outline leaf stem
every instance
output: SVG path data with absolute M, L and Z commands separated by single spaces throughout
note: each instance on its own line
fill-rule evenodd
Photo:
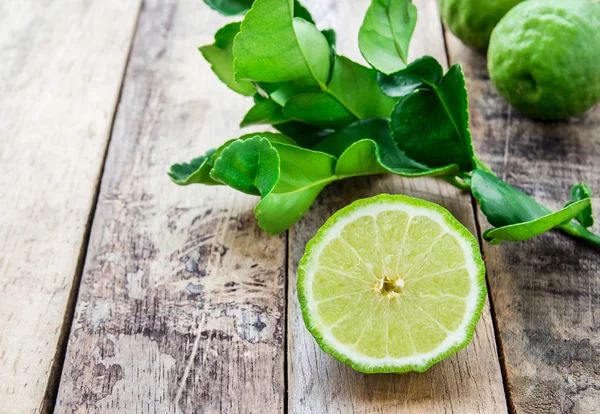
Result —
M 447 176 L 445 177 L 439 177 L 441 178 L 445 181 L 458 188 L 462 190 L 469 190 L 472 188 L 471 187 L 470 183 L 455 176 L 449 177 L 451 176 Z
M 559 226 L 562 230 L 571 235 L 585 240 L 596 247 L 600 248 L 600 236 L 588 230 L 584 227 L 578 224 L 573 221 Z

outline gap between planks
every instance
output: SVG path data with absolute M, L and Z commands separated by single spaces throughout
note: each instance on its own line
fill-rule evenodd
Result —
M 292 293 L 289 286 L 290 270 L 290 257 L 291 253 L 290 246 L 290 230 L 288 229 L 285 233 L 285 252 L 286 250 L 284 268 L 285 276 L 284 280 L 283 329 L 283 377 L 284 391 L 283 400 L 283 413 L 288 413 L 289 395 L 289 381 L 288 376 L 291 372 L 291 361 L 289 357 L 290 349 L 290 345 L 288 339 L 288 327 L 289 305 L 290 297 Z
M 0 60 L 7 64 L 1 65 L 0 82 L 6 92 L 0 102 L 2 115 L 0 129 L 6 133 L 0 146 L 0 158 L 5 159 L 0 196 L 0 224 L 2 239 L 0 243 L 0 356 L 0 412 L 52 412 L 54 385 L 60 372 L 64 338 L 68 335 L 70 319 L 69 310 L 76 298 L 78 277 L 85 252 L 103 162 L 110 134 L 111 118 L 116 106 L 139 6 L 137 1 L 122 5 L 114 1 L 100 8 L 96 3 L 75 3 L 65 9 L 65 1 L 53 0 L 40 7 L 39 1 L 2 2 L 4 22 L 0 26 L 7 35 L 0 35 Z
M 69 336 L 73 322 L 81 280 L 89 246 L 90 236 L 97 205 L 109 147 L 111 142 L 117 111 L 121 101 L 125 78 L 131 57 L 132 48 L 143 4 L 142 0 L 139 5 L 128 48 L 126 61 L 121 74 L 121 80 L 117 99 L 111 115 L 111 122 L 107 141 L 103 153 L 101 166 L 97 181 L 89 215 L 85 226 L 84 235 L 77 261 L 77 265 L 65 312 L 56 350 L 53 360 L 46 389 L 40 409 L 41 413 L 54 412 L 67 350 Z

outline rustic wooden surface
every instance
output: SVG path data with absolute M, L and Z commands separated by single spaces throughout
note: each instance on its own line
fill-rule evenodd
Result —
M 390 375 L 367 375 L 356 372 L 322 352 L 304 325 L 295 290 L 297 267 L 307 242 L 331 214 L 355 200 L 381 193 L 401 193 L 429 200 L 444 205 L 476 235 L 472 205 L 468 193 L 462 193 L 446 183 L 433 179 L 406 179 L 390 176 L 381 176 L 348 180 L 331 186 L 323 193 L 302 221 L 290 230 L 290 245 L 288 303 L 288 407 L 290 412 L 303 413 L 399 412 L 404 413 L 448 412 L 465 413 L 506 413 L 506 404 L 490 314 L 487 306 L 477 327 L 473 342 L 464 350 L 435 366 L 424 374 Z M 340 33 L 338 49 L 340 53 L 362 61 L 356 45 L 357 32 L 369 2 L 349 0 L 339 1 L 318 1 L 318 7 L 325 9 L 325 13 L 314 13 L 327 19 L 316 21 L 324 27 L 333 27 Z M 419 11 L 419 23 L 411 44 L 411 58 L 429 53 L 445 65 L 446 59 L 442 30 L 435 1 L 415 1 Z M 311 10 L 317 10 L 317 1 L 306 2 Z
M 213 35 L 226 21 L 197 0 L 145 1 L 139 20 L 109 149 L 57 403 L 57 412 L 149 412 L 153 413 L 198 412 L 244 412 L 260 406 L 267 412 L 282 411 L 284 398 L 283 345 L 286 236 L 270 237 L 259 230 L 251 210 L 255 199 L 226 188 L 176 187 L 165 174 L 173 160 L 187 159 L 240 134 L 237 124 L 251 105 L 251 100 L 240 98 L 217 81 L 195 47 L 212 42 Z
M 506 365 L 506 374 L 512 408 L 518 413 L 600 413 L 600 256 L 597 250 L 560 232 L 551 232 L 523 243 L 492 246 L 484 243 L 483 250 L 486 260 L 494 307 Z M 460 62 L 465 70 L 470 97 L 472 128 L 476 152 L 505 180 L 551 208 L 558 209 L 570 198 L 570 187 L 582 179 L 596 191 L 600 191 L 600 106 L 584 115 L 566 122 L 544 123 L 526 119 L 504 102 L 498 95 L 488 77 L 484 56 L 471 51 L 449 33 L 448 48 L 451 62 Z M 489 225 L 481 213 L 478 218 L 484 228 Z M 592 200 L 597 207 L 600 201 L 597 196 Z
M 123 2 L 73 2 L 46 0 L 42 9 L 37 1 L 0 1 L 0 268 L 0 413 L 58 412 L 71 413 L 361 412 L 556 413 L 600 413 L 600 255 L 583 243 L 556 232 L 520 244 L 483 245 L 491 294 L 471 345 L 423 374 L 360 375 L 322 352 L 302 324 L 295 288 L 296 268 L 306 243 L 331 213 L 358 198 L 384 192 L 402 192 L 447 206 L 473 233 L 486 229 L 486 218 L 474 211 L 471 197 L 438 180 L 378 176 L 353 179 L 334 184 L 320 196 L 305 218 L 285 235 L 269 238 L 257 226 L 251 209 L 257 200 L 224 187 L 175 187 L 164 174 L 172 161 L 186 160 L 241 134 L 237 124 L 252 103 L 221 85 L 195 47 L 212 42 L 214 32 L 228 21 L 198 0 L 142 0 Z M 553 208 L 559 208 L 569 196 L 569 186 L 582 179 L 600 192 L 600 108 L 565 123 L 538 123 L 523 118 L 498 96 L 487 76 L 484 57 L 466 48 L 441 26 L 436 0 L 415 0 L 420 17 L 411 49 L 412 57 L 431 54 L 444 64 L 460 62 L 465 70 L 470 97 L 472 130 L 478 155 L 506 180 Z M 357 46 L 357 32 L 369 0 L 305 0 L 320 27 L 337 29 L 340 53 L 362 62 Z M 97 203 L 95 197 L 115 110 L 116 115 Z M 66 335 L 70 335 L 64 363 L 62 359 Z M 125 74 L 125 67 L 132 38 L 133 46 Z M 93 217 L 89 246 L 86 236 Z M 71 311 L 78 299 L 71 327 Z
M 67 0 L 0 1 L 0 414 L 44 412 L 53 399 L 60 369 L 61 339 L 67 338 L 64 320 L 73 284 L 85 249 L 85 242 L 113 117 L 138 12 L 139 1 L 72 2 Z

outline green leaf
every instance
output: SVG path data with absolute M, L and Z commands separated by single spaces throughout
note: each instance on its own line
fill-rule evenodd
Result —
M 321 92 L 312 92 L 297 95 L 288 100 L 283 109 L 284 114 L 291 119 L 326 128 L 335 128 L 342 127 L 356 120 L 356 118 L 347 110 L 332 96 Z
M 257 132 L 245 134 L 235 139 L 231 139 L 227 141 L 215 150 L 212 150 L 213 154 L 209 161 L 208 165 L 212 168 L 217 159 L 221 156 L 222 152 L 232 143 L 240 140 L 244 141 L 253 138 L 257 136 L 267 139 L 272 143 L 282 143 L 290 145 L 298 145 L 293 139 L 281 134 L 266 131 L 264 132 Z
M 204 0 L 206 4 L 215 10 L 226 16 L 239 15 L 246 13 L 252 6 L 255 0 Z M 297 1 L 294 2 L 295 10 L 295 16 L 300 17 L 314 24 L 312 17 L 306 8 L 305 8 Z
M 388 117 L 393 108 L 395 100 L 382 93 L 377 81 L 377 75 L 376 71 L 358 64 L 342 56 L 336 56 L 331 79 L 328 85 L 322 85 L 322 92 L 294 93 L 299 90 L 284 85 L 285 93 L 281 93 L 281 89 L 271 92 L 271 97 L 276 93 L 280 95 L 276 99 L 280 102 L 285 102 L 284 113 L 290 118 L 309 124 L 327 128 L 338 128 L 343 127 L 359 119 Z
M 565 223 L 578 216 L 581 212 L 590 207 L 590 199 L 586 199 L 577 201 L 562 209 L 531 221 L 506 226 L 487 230 L 483 235 L 484 239 L 488 241 L 492 244 L 498 244 L 504 241 L 523 241 L 552 229 Z
M 173 182 L 179 185 L 184 186 L 196 183 L 210 185 L 220 185 L 221 183 L 212 179 L 209 174 L 212 167 L 210 160 L 216 150 L 210 149 L 205 155 L 195 158 L 188 163 L 174 164 L 168 173 Z
M 221 155 L 224 150 L 232 143 L 236 141 L 240 140 L 244 141 L 258 136 L 268 139 L 272 143 L 282 143 L 292 145 L 297 145 L 293 139 L 281 134 L 266 131 L 264 132 L 257 132 L 245 134 L 239 137 L 240 138 L 231 139 L 227 141 L 215 150 L 211 150 L 212 155 L 207 162 L 207 166 L 209 170 L 213 168 L 215 162 Z
M 309 149 L 313 147 L 327 136 L 333 132 L 331 129 L 326 129 L 295 121 L 291 121 L 285 123 L 273 125 L 273 127 L 286 136 L 294 139 L 300 147 Z
M 315 23 L 310 13 L 301 3 L 296 0 L 294 2 L 294 17 L 296 17 L 301 18 L 314 25 Z
M 489 172 L 477 169 L 473 171 L 471 183 L 473 195 L 480 203 L 480 207 L 490 223 L 496 227 L 483 233 L 483 237 L 492 244 L 497 244 L 503 241 L 521 241 L 541 234 L 555 227 L 563 226 L 591 205 L 589 198 L 577 201 L 557 212 L 553 212 L 530 197 L 511 186 Z
M 275 102 L 281 106 L 285 106 L 288 100 L 299 94 L 318 91 L 321 90 L 317 87 L 297 84 L 292 82 L 278 82 L 276 83 L 262 83 L 258 84 L 261 90 L 266 94 Z
M 216 11 L 224 15 L 229 16 L 243 14 L 252 7 L 253 0 L 204 0 L 206 4 Z
M 331 55 L 335 57 L 335 50 L 337 37 L 336 33 L 334 29 L 326 29 L 321 31 L 321 32 L 325 37 L 331 49 Z
M 381 90 L 377 82 L 377 72 L 374 70 L 361 65 L 345 57 L 337 55 L 336 58 L 331 79 L 325 91 L 339 102 L 351 113 L 358 119 L 389 117 L 394 107 L 396 100 L 384 94 Z
M 226 25 L 216 32 L 214 44 L 200 47 L 199 50 L 205 59 L 211 64 L 211 68 L 218 78 L 231 89 L 236 92 L 246 96 L 251 96 L 256 93 L 256 89 L 250 82 L 234 80 L 233 63 L 233 50 L 234 39 L 240 29 L 240 22 L 234 22 Z
M 336 168 L 336 173 L 340 176 L 348 176 L 374 174 L 385 172 L 390 172 L 400 176 L 448 175 L 452 176 L 459 172 L 455 165 L 433 169 L 411 159 L 398 148 L 390 135 L 389 120 L 381 118 L 359 121 L 329 136 L 315 146 L 313 150 L 325 152 L 332 155 L 339 159 Z
M 332 130 L 296 121 L 290 121 L 282 123 L 273 124 L 274 128 L 297 141 L 298 145 L 305 148 L 312 148 L 314 145 L 332 132 Z M 280 82 L 278 83 L 260 83 L 259 87 L 264 94 L 269 96 L 270 99 L 282 106 L 283 106 L 292 98 L 297 95 L 305 93 L 318 91 L 319 88 L 296 84 L 291 82 Z
M 331 67 L 329 46 L 325 37 L 314 25 L 301 18 L 293 18 L 294 8 L 292 0 L 256 0 L 252 8 L 246 15 L 242 23 L 241 30 L 235 40 L 234 49 L 234 71 L 236 80 L 253 80 L 259 82 L 278 82 L 295 81 L 302 84 L 315 85 L 326 82 L 329 77 Z
M 319 144 L 315 145 L 314 150 L 324 152 L 338 158 L 353 144 L 363 139 L 368 138 L 377 142 L 385 148 L 386 152 L 391 153 L 395 151 L 399 151 L 391 139 L 389 125 L 389 120 L 384 118 L 378 118 L 376 119 L 360 120 L 345 128 L 330 135 L 321 141 Z
M 240 125 L 242 127 L 253 125 L 266 124 L 276 124 L 289 121 L 288 117 L 283 112 L 282 107 L 271 99 L 267 99 L 255 97 L 255 104 L 245 116 Z
M 385 74 L 389 74 L 405 67 L 408 62 L 408 50 L 410 41 L 416 25 L 417 17 L 417 10 L 410 0 L 373 0 L 366 13 L 365 18 L 359 32 L 359 47 L 362 54 L 372 67 Z
M 490 224 L 496 227 L 500 227 L 533 220 L 551 213 L 551 210 L 544 206 L 525 194 L 503 181 L 493 174 L 479 169 L 473 170 L 471 181 L 473 195 L 479 201 L 481 210 L 486 216 Z
M 324 187 L 335 180 L 335 158 L 330 155 L 293 146 L 277 143 L 272 146 L 277 149 L 280 159 L 280 173 L 279 180 L 271 192 L 258 203 L 254 211 L 260 227 L 270 234 L 277 234 L 283 232 L 299 220 L 306 212 Z
M 395 107 L 391 117 L 391 123 L 392 135 L 399 148 L 405 152 L 410 158 L 434 168 L 444 167 L 453 164 L 458 165 L 461 172 L 471 171 L 475 166 L 475 160 L 469 127 L 468 100 L 464 76 L 460 65 L 454 65 L 438 83 L 431 83 L 425 76 L 419 77 L 428 88 L 420 88 L 401 98 Z
M 341 178 L 365 175 L 388 173 L 389 171 L 380 160 L 380 151 L 375 141 L 368 139 L 363 139 L 355 142 L 343 152 L 336 163 L 335 174 Z
M 218 148 L 213 157 L 213 165 L 215 158 L 219 156 L 222 149 L 225 145 L 238 140 L 245 140 L 259 136 L 267 139 L 272 143 L 281 143 L 291 145 L 297 145 L 297 143 L 291 138 L 281 134 L 268 131 L 262 132 L 256 132 L 245 134 L 236 139 L 231 140 L 226 142 L 223 146 Z
M 235 59 L 234 63 L 236 79 L 249 79 L 260 82 L 260 87 L 267 92 L 274 101 L 282 105 L 287 105 L 291 98 L 297 98 L 284 112 L 289 116 L 308 123 L 326 127 L 339 127 L 358 119 L 389 116 L 395 101 L 381 92 L 377 82 L 377 72 L 342 57 L 336 57 L 332 70 L 328 41 L 333 42 L 333 32 L 325 32 L 327 37 L 306 21 L 292 18 L 291 2 L 286 0 L 258 0 L 245 17 L 240 34 L 236 38 L 234 48 Z M 300 91 L 294 84 L 316 87 L 317 90 Z M 269 87 L 268 83 L 277 83 L 277 87 Z M 298 97 L 301 93 L 309 93 L 309 95 Z M 310 107 L 317 104 L 318 111 Z M 322 114 L 318 113 L 324 108 L 328 109 Z
M 303 216 L 323 188 L 333 181 L 353 176 L 391 172 L 400 175 L 412 176 L 429 175 L 451 175 L 458 170 L 454 167 L 443 169 L 430 169 L 411 160 L 398 150 L 390 136 L 388 119 L 372 119 L 358 122 L 347 128 L 329 136 L 312 150 L 275 143 L 271 145 L 279 152 L 280 162 L 280 178 L 274 189 L 260 201 L 255 210 L 261 228 L 271 234 L 279 233 L 290 227 Z
M 255 210 L 260 227 L 270 234 L 277 234 L 287 229 L 303 216 L 319 193 L 327 184 L 338 179 L 335 175 L 335 158 L 327 154 L 302 148 L 295 145 L 294 141 L 279 134 L 269 133 L 259 133 L 260 137 L 250 133 L 238 139 L 226 142 L 217 151 L 211 150 L 213 166 L 210 175 L 214 184 L 223 183 L 247 194 L 258 195 L 262 197 Z M 202 160 L 203 165 L 209 165 L 208 161 Z
M 337 37 L 336 32 L 332 29 L 326 29 L 321 31 L 321 32 L 325 37 L 326 38 L 330 48 L 331 66 L 332 67 L 334 66 L 336 57 L 336 45 Z M 330 76 L 327 80 L 328 84 L 331 78 L 331 74 L 330 72 Z
M 245 140 L 236 140 L 225 148 L 218 159 L 214 163 L 214 167 L 210 173 L 210 177 L 242 192 L 255 195 L 268 194 L 277 182 L 279 177 L 279 158 L 278 153 L 272 146 L 268 139 L 258 136 Z
M 381 88 L 386 95 L 393 97 L 401 97 L 410 93 L 419 88 L 428 88 L 428 85 L 436 85 L 440 84 L 443 78 L 443 68 L 436 59 L 430 56 L 424 56 L 412 62 L 404 69 L 391 75 L 378 74 L 378 81 Z
M 223 151 L 232 143 L 239 140 L 243 141 L 258 136 L 268 139 L 271 143 L 282 143 L 290 145 L 297 145 L 294 140 L 286 136 L 277 133 L 269 132 L 261 132 L 259 133 L 252 133 L 243 135 L 237 139 L 232 139 L 227 141 L 216 149 L 209 150 L 205 155 L 198 157 L 187 163 L 176 164 L 172 165 L 168 174 L 172 181 L 179 185 L 201 184 L 212 185 L 222 185 L 222 183 L 214 180 L 209 176 L 216 160 L 220 157 Z
M 578 201 L 586 199 L 591 199 L 592 195 L 592 189 L 583 182 L 581 182 L 573 186 L 571 190 L 571 196 L 572 200 L 568 201 L 565 205 L 565 207 L 569 206 Z M 590 203 L 589 207 L 582 211 L 575 219 L 583 226 L 587 228 L 593 226 L 594 222 L 592 209 L 592 205 Z

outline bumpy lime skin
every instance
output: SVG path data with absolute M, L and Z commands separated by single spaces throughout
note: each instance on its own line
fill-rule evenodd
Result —
M 451 31 L 455 35 L 466 44 L 476 49 L 483 50 L 487 49 L 492 30 L 505 14 L 513 7 L 524 0 L 439 0 L 440 12 L 444 23 Z
M 530 0 L 515 7 L 502 19 L 493 31 L 488 52 L 488 69 L 490 76 L 498 91 L 513 107 L 526 116 L 543 120 L 559 120 L 582 114 L 600 101 L 600 3 L 586 0 Z

